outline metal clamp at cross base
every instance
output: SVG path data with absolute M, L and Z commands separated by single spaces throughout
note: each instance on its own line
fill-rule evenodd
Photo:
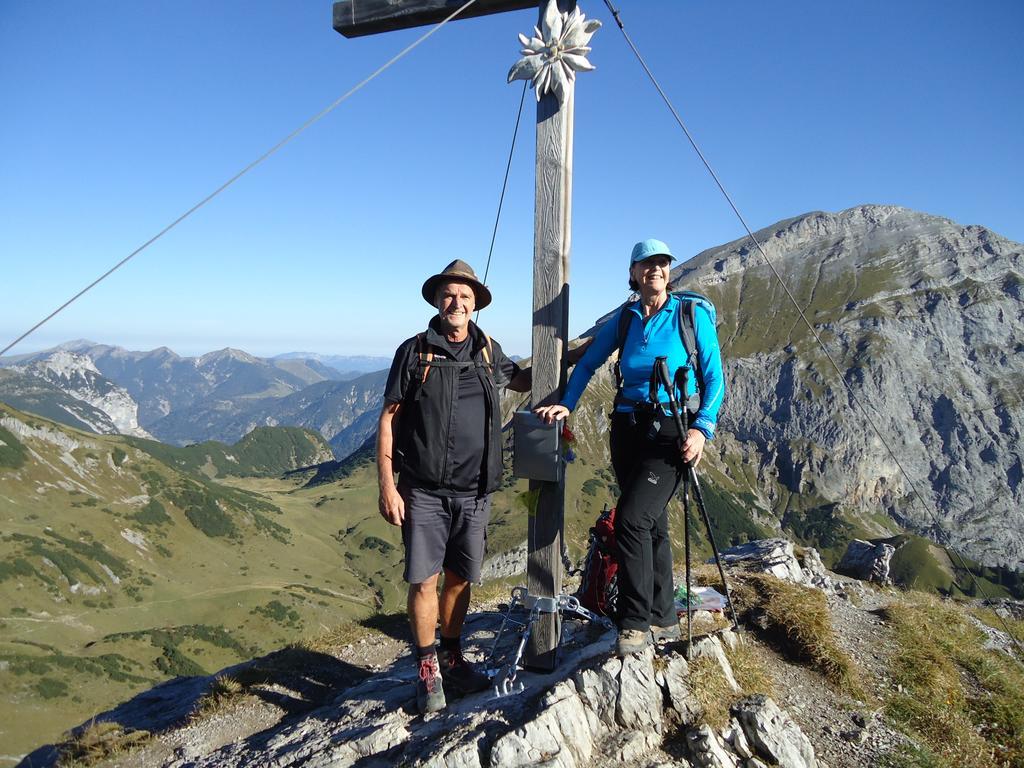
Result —
M 493 656 L 509 621 L 520 625 L 520 639 L 514 654 L 498 669 L 491 672 L 494 690 L 494 697 L 498 698 L 524 692 L 525 686 L 518 678 L 519 666 L 534 624 L 541 614 L 561 613 L 571 615 L 604 625 L 609 626 L 610 622 L 607 618 L 599 616 L 583 607 L 576 596 L 563 594 L 553 597 L 531 595 L 526 587 L 516 587 L 512 589 L 510 604 L 494 641 L 489 659 Z M 530 611 L 526 622 L 518 622 L 510 618 L 512 612 L 521 605 Z

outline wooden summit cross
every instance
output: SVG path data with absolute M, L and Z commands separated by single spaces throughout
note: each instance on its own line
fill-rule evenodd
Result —
M 536 174 L 532 356 L 532 407 L 558 403 L 565 383 L 568 315 L 568 284 L 571 224 L 572 156 L 575 72 L 593 69 L 586 59 L 590 38 L 601 22 L 583 19 L 575 0 L 477 0 L 456 19 L 539 7 L 539 24 L 531 37 L 520 35 L 523 58 L 511 68 L 508 79 L 532 79 L 537 97 Z M 537 491 L 537 503 L 529 518 L 528 589 L 531 595 L 553 597 L 560 594 L 562 585 L 561 547 L 564 516 L 564 481 L 559 483 L 531 481 L 531 491 Z M 462 5 L 465 0 L 338 0 L 333 7 L 333 28 L 348 38 L 441 22 Z M 532 632 L 526 652 L 526 666 L 548 672 L 555 668 L 561 618 L 556 614 L 542 614 Z

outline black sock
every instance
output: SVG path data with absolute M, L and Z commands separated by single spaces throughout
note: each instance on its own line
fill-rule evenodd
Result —
M 449 638 L 442 635 L 440 638 L 440 649 L 447 651 L 461 651 L 461 637 Z
M 431 645 L 422 647 L 416 646 L 417 659 L 419 660 L 436 654 L 436 650 L 435 645 L 431 644 Z

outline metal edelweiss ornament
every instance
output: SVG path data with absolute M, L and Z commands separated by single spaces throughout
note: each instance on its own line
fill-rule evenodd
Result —
M 520 33 L 519 39 L 523 46 L 523 57 L 509 71 L 508 82 L 520 79 L 531 79 L 538 102 L 548 91 L 553 92 L 560 103 L 564 101 L 567 86 L 574 81 L 576 71 L 591 71 L 596 68 L 585 57 L 591 50 L 588 44 L 592 36 L 602 25 L 599 20 L 586 20 L 584 15 L 577 7 L 571 12 L 559 12 L 556 0 L 548 0 L 540 27 L 534 29 L 534 35 L 531 39 Z

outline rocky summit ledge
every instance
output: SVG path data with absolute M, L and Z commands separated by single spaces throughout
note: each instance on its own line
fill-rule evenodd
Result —
M 448 709 L 423 717 L 415 709 L 416 668 L 409 656 L 404 617 L 377 617 L 362 629 L 288 648 L 204 678 L 180 678 L 149 690 L 76 730 L 78 735 L 60 748 L 42 748 L 23 760 L 25 766 L 81 765 L 132 768 L 343 766 L 425 766 L 431 768 L 510 768 L 520 766 L 679 768 L 758 768 L 768 766 L 860 768 L 918 748 L 918 735 L 893 719 L 885 703 L 910 701 L 898 660 L 907 658 L 908 644 L 928 644 L 928 636 L 904 636 L 919 622 L 932 622 L 930 633 L 955 624 L 965 639 L 973 632 L 989 664 L 1011 655 L 1010 640 L 989 627 L 978 633 L 979 620 L 949 603 L 828 572 L 813 549 L 795 550 L 784 538 L 753 542 L 723 551 L 739 619 L 747 630 L 735 633 L 722 616 L 696 610 L 690 659 L 681 640 L 620 660 L 613 655 L 615 632 L 603 624 L 565 618 L 558 666 L 550 675 L 521 671 L 522 692 L 500 697 L 490 691 L 464 697 L 449 696 Z M 509 659 L 520 639 L 515 623 L 525 620 L 525 611 L 512 612 L 508 630 L 495 642 L 507 606 L 489 601 L 467 616 L 465 646 L 469 659 L 497 667 Z M 698 583 L 716 583 L 712 565 L 695 568 Z M 1011 607 L 1001 603 L 991 607 L 1012 617 Z
M 688 765 L 730 768 L 776 764 L 810 768 L 819 765 L 810 742 L 793 720 L 769 698 L 755 695 L 734 705 L 731 725 L 721 730 L 695 725 L 701 709 L 691 690 L 689 666 L 679 649 L 652 650 L 621 660 L 610 656 L 614 637 L 610 631 L 585 646 L 574 645 L 552 675 L 522 674 L 525 692 L 498 699 L 488 692 L 454 701 L 444 712 L 422 718 L 414 712 L 414 671 L 408 663 L 372 677 L 345 692 L 335 700 L 298 718 L 202 755 L 181 745 L 163 766 L 297 766 L 320 767 L 409 765 L 436 768 L 507 768 L 540 764 L 573 768 L 585 766 Z M 722 665 L 728 679 L 733 677 L 722 645 L 742 642 L 737 636 L 729 632 L 704 638 L 695 644 L 695 656 Z M 667 753 L 661 747 L 673 738 L 677 745 Z M 587 629 L 573 626 L 569 633 L 576 636 Z

